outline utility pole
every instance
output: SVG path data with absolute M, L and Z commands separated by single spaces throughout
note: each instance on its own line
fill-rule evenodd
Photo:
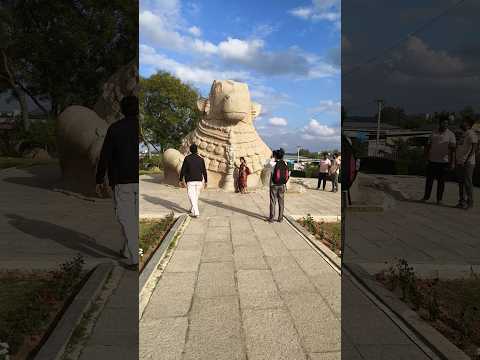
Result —
M 299 152 L 301 147 L 299 146 L 297 146 L 297 162 L 299 165 L 300 161 L 299 156 Z
M 378 109 L 377 124 L 377 131 L 376 138 L 377 152 L 378 150 L 380 134 L 381 113 L 382 112 L 383 104 L 383 100 L 381 99 L 377 99 L 379 100 L 376 100 L 378 105 Z

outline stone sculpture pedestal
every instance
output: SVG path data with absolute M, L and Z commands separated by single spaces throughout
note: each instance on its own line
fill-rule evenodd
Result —
M 235 190 L 235 182 L 233 174 L 233 168 L 230 167 L 225 177 L 225 179 L 222 188 L 226 191 L 230 192 L 234 192 Z

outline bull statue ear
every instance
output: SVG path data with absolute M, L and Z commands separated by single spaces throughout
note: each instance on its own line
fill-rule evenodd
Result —
M 252 119 L 253 119 L 259 116 L 261 112 L 261 107 L 263 107 L 259 104 L 254 102 L 252 102 L 251 109 Z
M 208 99 L 201 98 L 197 100 L 197 106 L 199 110 L 203 113 L 209 114 L 210 108 L 210 103 L 209 99 Z

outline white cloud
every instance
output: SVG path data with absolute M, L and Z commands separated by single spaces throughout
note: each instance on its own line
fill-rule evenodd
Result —
M 210 68 L 204 68 L 196 66 L 182 64 L 176 61 L 156 52 L 154 48 L 143 44 L 140 44 L 140 53 L 141 65 L 150 66 L 157 70 L 168 71 L 182 80 L 182 81 L 196 84 L 211 85 L 214 79 L 237 79 L 245 81 L 249 79 L 248 73 L 237 71 L 223 71 Z
M 223 62 L 223 67 L 229 67 L 236 66 L 247 71 L 252 71 L 262 75 L 273 76 L 292 76 L 299 79 L 308 79 L 328 77 L 338 73 L 338 64 L 331 64 L 329 60 L 305 52 L 297 47 L 292 47 L 282 51 L 269 51 L 265 49 L 265 42 L 260 38 L 242 39 L 230 37 L 215 44 L 202 38 L 201 30 L 195 26 L 187 26 L 185 21 L 181 16 L 179 3 L 172 0 L 168 1 L 162 0 L 166 2 L 165 9 L 157 6 L 143 10 L 139 15 L 140 29 L 140 34 L 142 41 L 157 49 L 167 49 L 189 54 L 200 55 L 201 58 L 214 60 L 215 55 Z M 263 36 L 275 30 L 272 26 L 265 25 L 258 27 L 257 32 Z
M 238 39 L 233 38 L 229 38 L 225 41 L 223 41 L 218 44 L 218 52 L 224 59 L 229 60 L 234 60 L 246 62 L 252 61 L 264 45 L 263 40 L 252 40 L 246 41 Z
M 194 36 L 198 37 L 202 35 L 201 29 L 196 26 L 193 26 L 188 29 L 189 33 L 193 35 Z
M 309 109 L 310 112 L 315 113 L 322 113 L 339 114 L 341 109 L 341 104 L 339 101 L 327 100 L 321 100 L 319 106 Z
M 271 117 L 268 122 L 271 126 L 275 126 L 282 127 L 287 126 L 288 122 L 287 119 L 280 117 Z
M 322 124 L 315 119 L 311 119 L 307 126 L 302 129 L 302 138 L 306 139 L 321 138 L 328 139 L 332 140 L 340 137 L 338 128 L 334 128 L 327 125 Z
M 217 52 L 217 48 L 213 43 L 197 38 L 201 35 L 201 31 L 197 26 L 192 26 L 187 30 L 188 34 L 182 34 L 177 28 L 177 24 L 172 22 L 163 12 L 161 14 L 155 13 L 149 10 L 141 11 L 139 16 L 140 32 L 141 37 L 147 39 L 154 47 L 167 49 L 184 52 L 191 51 L 202 54 L 209 55 Z M 189 36 L 194 35 L 195 37 Z
M 290 14 L 294 16 L 305 20 L 318 21 L 327 21 L 335 23 L 337 28 L 339 28 L 339 23 L 341 14 L 340 7 L 340 0 L 312 0 L 311 6 L 304 6 L 295 8 L 289 11 Z
M 391 64 L 397 71 L 410 75 L 427 76 L 445 76 L 458 75 L 464 71 L 465 65 L 459 57 L 452 56 L 445 51 L 432 49 L 420 38 L 412 36 L 400 50 L 394 53 Z
M 308 19 L 312 16 L 313 10 L 311 7 L 298 7 L 300 8 L 296 8 L 290 11 L 291 14 L 297 17 L 303 18 L 304 19 Z

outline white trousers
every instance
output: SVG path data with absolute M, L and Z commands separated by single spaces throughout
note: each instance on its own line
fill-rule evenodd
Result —
M 199 181 L 190 181 L 192 182 L 187 182 L 187 191 L 188 197 L 190 201 L 191 207 L 191 214 L 194 216 L 199 216 L 198 200 L 203 184 L 203 182 Z
M 114 188 L 114 203 L 116 215 L 122 229 L 123 239 L 123 243 L 122 250 L 123 254 L 127 259 L 128 264 L 138 264 L 139 250 L 139 224 L 139 185 L 131 183 L 133 184 L 117 184 Z

